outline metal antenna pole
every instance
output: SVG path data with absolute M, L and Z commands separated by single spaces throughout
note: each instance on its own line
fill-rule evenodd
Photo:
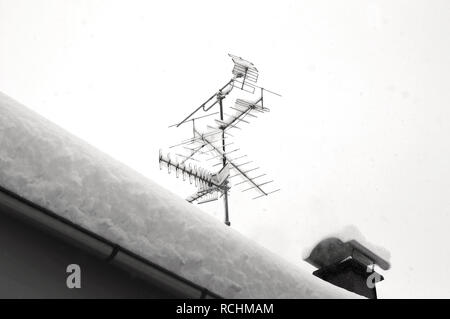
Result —
M 231 224 L 229 220 L 228 196 L 228 191 L 229 190 L 225 189 L 224 194 L 224 199 L 225 219 L 225 225 L 230 226 Z M 225 128 L 223 128 L 222 131 L 222 146 L 223 154 L 222 161 L 223 167 L 225 167 L 227 163 L 226 162 L 227 160 L 225 154 L 226 154 L 225 137 Z M 223 97 L 220 91 L 219 90 L 218 100 L 219 98 L 220 114 L 220 120 L 222 121 L 224 120 L 223 111 L 223 101 L 222 103 Z M 225 185 L 229 184 L 226 180 Z
M 197 191 L 186 199 L 190 203 L 195 202 L 199 204 L 207 203 L 219 199 L 219 194 L 224 200 L 224 223 L 230 227 L 228 195 L 229 185 L 237 186 L 243 184 L 248 186 L 241 192 L 254 191 L 258 194 L 255 199 L 277 192 L 281 189 L 268 190 L 266 185 L 274 181 L 266 179 L 265 174 L 257 174 L 253 173 L 260 167 L 251 167 L 252 161 L 240 161 L 245 156 L 238 156 L 234 154 L 239 148 L 227 151 L 226 146 L 233 144 L 228 138 L 233 136 L 228 131 L 232 129 L 242 129 L 238 126 L 249 123 L 249 118 L 258 118 L 254 113 L 265 113 L 271 110 L 264 105 L 264 91 L 278 95 L 280 95 L 256 85 L 259 73 L 254 64 L 237 56 L 229 54 L 234 64 L 232 72 L 233 76 L 231 80 L 181 121 L 169 127 L 178 127 L 184 124 L 192 122 L 192 129 L 193 137 L 170 147 L 171 148 L 177 147 L 183 150 L 175 155 L 182 157 L 181 161 L 171 159 L 169 154 L 164 157 L 160 150 L 159 159 L 160 168 L 167 166 L 169 175 L 173 169 L 177 178 L 181 176 L 183 180 L 187 180 L 197 186 Z M 234 88 L 253 94 L 257 89 L 261 91 L 261 97 L 256 100 L 248 100 L 237 98 L 234 105 L 228 108 L 235 112 L 227 115 L 223 101 Z M 193 160 L 199 162 L 197 156 L 208 156 L 207 162 L 213 160 L 212 167 L 221 166 L 221 170 L 212 172 L 196 165 L 191 166 Z M 214 122 L 206 126 L 206 131 L 200 132 L 196 129 L 199 120 L 203 120 L 214 115 Z M 233 177 L 241 178 L 237 183 L 230 182 Z M 215 109 L 213 113 L 209 111 L 219 104 L 220 110 Z M 202 111 L 208 114 L 196 114 Z M 229 175 L 231 170 L 234 175 Z

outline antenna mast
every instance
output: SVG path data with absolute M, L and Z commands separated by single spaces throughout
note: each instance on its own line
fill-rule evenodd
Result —
M 269 195 L 281 189 L 265 190 L 266 185 L 272 183 L 273 180 L 261 182 L 256 180 L 267 175 L 265 174 L 254 175 L 258 167 L 248 169 L 243 167 L 253 162 L 238 162 L 247 155 L 233 157 L 239 149 L 228 151 L 226 147 L 234 143 L 228 143 L 227 139 L 232 136 L 228 130 L 241 128 L 237 125 L 248 123 L 250 118 L 256 118 L 255 113 L 265 113 L 270 111 L 264 104 L 263 91 L 280 96 L 279 94 L 256 85 L 259 74 L 253 63 L 236 56 L 229 54 L 235 64 L 232 71 L 233 77 L 228 82 L 185 118 L 182 121 L 168 127 L 178 127 L 187 123 L 192 123 L 193 137 L 169 148 L 183 148 L 184 152 L 175 154 L 182 159 L 172 160 L 169 154 L 165 157 L 160 150 L 159 157 L 160 168 L 167 167 L 169 174 L 174 169 L 177 177 L 182 174 L 183 181 L 187 179 L 198 188 L 197 192 L 187 198 L 188 202 L 206 203 L 218 199 L 220 195 L 224 200 L 225 225 L 230 226 L 228 198 L 230 188 L 230 180 L 235 177 L 240 177 L 240 181 L 234 184 L 234 186 L 246 184 L 250 187 L 243 190 L 243 192 L 254 190 L 258 193 L 254 199 Z M 253 95 L 258 88 L 261 96 L 255 101 L 249 101 L 242 99 L 237 99 L 234 105 L 229 109 L 235 112 L 231 115 L 226 114 L 224 108 L 224 100 L 235 87 Z M 202 154 L 210 157 L 205 161 L 219 161 L 212 166 L 222 166 L 216 174 L 196 166 L 192 166 L 191 161 L 200 161 L 196 158 Z M 207 125 L 207 131 L 200 133 L 196 127 L 196 121 L 205 120 L 218 115 L 219 119 L 214 119 L 213 125 Z M 201 110 L 207 114 L 216 105 L 220 106 L 218 111 L 204 115 L 193 117 Z M 230 172 L 234 173 L 230 177 Z

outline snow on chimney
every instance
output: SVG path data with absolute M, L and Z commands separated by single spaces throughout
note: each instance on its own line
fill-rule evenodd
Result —
M 383 280 L 385 278 L 374 270 L 375 264 L 385 271 L 390 268 L 389 262 L 379 256 L 355 240 L 344 242 L 337 238 L 332 237 L 323 240 L 315 246 L 305 261 L 318 268 L 313 274 L 318 277 L 334 285 L 371 299 L 377 299 L 376 283 Z

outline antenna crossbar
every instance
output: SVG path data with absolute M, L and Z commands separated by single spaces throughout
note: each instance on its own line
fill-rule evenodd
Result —
M 234 162 L 229 160 L 226 155 L 205 137 L 196 131 L 195 131 L 202 139 L 204 141 L 210 145 L 213 149 L 214 151 L 223 156 L 230 165 L 240 174 L 252 184 L 253 184 L 258 191 L 263 195 L 267 195 L 265 191 L 261 188 L 247 175 L 248 171 L 246 172 L 242 171 Z
M 180 173 L 188 177 L 190 181 L 193 180 L 200 185 L 205 187 L 209 187 L 214 186 L 218 188 L 222 188 L 222 185 L 216 184 L 213 178 L 213 174 L 206 170 L 198 167 L 187 166 L 176 161 L 172 161 L 169 156 L 163 156 L 160 150 L 159 159 L 160 165 L 164 165 L 168 167 L 169 171 L 172 169 L 175 169 L 176 173 Z

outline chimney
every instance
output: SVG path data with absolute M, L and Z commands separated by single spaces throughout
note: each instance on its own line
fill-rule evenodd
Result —
M 382 269 L 386 270 L 390 268 L 390 264 L 386 261 L 355 240 L 344 242 L 337 238 L 332 237 L 323 240 L 315 246 L 305 261 L 318 268 L 312 274 L 332 284 L 373 300 L 377 298 L 376 283 L 385 279 L 379 273 L 375 272 L 374 267 L 375 263 Z

